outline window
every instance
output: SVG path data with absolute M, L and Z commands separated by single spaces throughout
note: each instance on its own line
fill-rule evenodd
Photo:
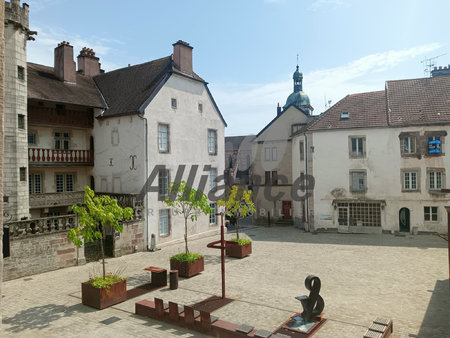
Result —
M 198 112 L 201 113 L 203 112 L 203 104 L 202 103 L 198 103 Z
M 438 207 L 425 206 L 424 209 L 424 220 L 427 221 L 437 221 L 438 219 Z
M 210 188 L 211 190 L 215 188 L 217 184 L 215 180 L 216 180 L 217 174 L 217 170 L 213 168 L 211 169 L 210 170 Z
M 74 175 L 72 174 L 55 174 L 56 186 L 56 192 L 70 192 L 74 191 Z
M 353 171 L 355 172 L 351 172 L 351 189 L 349 190 L 356 192 L 364 192 L 366 189 L 366 173 L 362 171 Z
M 40 174 L 32 173 L 34 174 L 29 174 L 29 194 L 37 194 L 42 193 L 42 178 L 41 174 Z
M 161 201 L 163 199 L 161 198 L 168 196 L 169 180 L 169 171 L 167 170 L 160 170 L 159 173 L 159 196 Z
M 381 213 L 382 205 L 381 203 L 359 202 L 342 202 L 335 203 L 337 210 L 338 221 L 339 225 L 352 226 L 358 226 L 381 227 Z
M 277 171 L 272 171 L 272 185 L 277 185 L 278 181 L 278 178 Z
M 214 130 L 208 129 L 208 151 L 210 155 L 216 155 L 217 153 L 217 134 L 216 130 Z
M 442 189 L 442 176 L 443 176 L 441 171 L 429 171 L 428 176 L 429 174 L 429 189 L 432 190 L 438 190 Z
M 217 224 L 217 220 L 216 213 L 217 206 L 216 203 L 211 203 L 210 206 L 212 209 L 212 211 L 209 216 L 209 220 L 210 224 Z
M 303 161 L 304 159 L 304 143 L 302 140 L 299 145 L 300 155 L 300 160 Z
M 23 80 L 25 80 L 25 71 L 24 67 L 20 66 L 17 67 L 18 73 L 17 72 L 18 76 L 18 79 Z
M 36 133 L 32 132 L 29 132 L 28 135 L 28 144 L 31 145 L 36 145 Z
M 65 150 L 69 149 L 70 143 L 70 134 L 67 132 L 56 132 L 54 133 L 55 141 L 55 149 L 60 150 Z
M 21 129 L 25 129 L 25 116 L 21 114 L 19 114 L 18 117 L 18 128 Z
M 415 152 L 415 138 L 413 137 L 408 136 L 403 138 L 403 153 L 406 154 L 414 154 Z
M 159 124 L 158 127 L 158 135 L 159 151 L 163 153 L 165 153 L 169 152 L 169 126 L 165 124 Z
M 19 170 L 20 177 L 20 181 L 26 181 L 26 167 L 21 167 Z
M 365 155 L 365 137 L 350 137 L 350 157 L 353 158 L 364 157 Z
M 111 143 L 114 147 L 115 146 L 119 145 L 119 133 L 118 128 L 114 128 L 111 132 Z
M 274 147 L 272 149 L 272 161 L 277 161 L 277 149 L 278 148 Z
M 431 136 L 429 137 L 428 138 L 428 154 L 440 154 L 441 152 L 441 137 L 439 136 Z
M 340 116 L 340 120 L 345 120 L 350 119 L 350 117 L 349 112 L 341 112 Z
M 265 185 L 269 185 L 271 182 L 271 172 L 269 171 L 265 171 Z
M 172 98 L 171 101 L 171 107 L 175 109 L 177 108 L 177 100 L 174 98 Z
M 402 185 L 403 190 L 410 191 L 417 191 L 418 189 L 418 183 L 419 181 L 418 176 L 418 172 L 416 171 L 403 171 L 403 183 L 402 181 L 403 187 Z
M 169 210 L 167 209 L 161 209 L 163 210 L 159 210 L 159 226 L 160 236 L 168 236 L 170 231 L 169 226 Z
M 265 159 L 266 161 L 270 161 L 271 156 L 269 155 L 271 155 L 270 152 L 271 151 L 269 147 L 266 147 L 265 150 Z

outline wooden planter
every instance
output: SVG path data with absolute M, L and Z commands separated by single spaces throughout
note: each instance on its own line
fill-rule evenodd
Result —
M 180 277 L 190 277 L 195 275 L 203 271 L 204 271 L 204 257 L 202 257 L 192 262 L 187 262 L 175 260 L 170 259 L 170 269 L 173 270 L 178 270 L 178 273 Z
M 250 242 L 249 244 L 241 245 L 237 245 L 226 249 L 226 255 L 229 256 L 238 258 L 242 258 L 247 256 L 251 254 L 252 252 L 252 243 Z
M 112 285 L 109 290 L 106 289 L 96 288 L 87 282 L 82 283 L 82 304 L 96 308 L 100 310 L 124 301 L 127 299 L 127 295 L 126 280 L 123 280 Z

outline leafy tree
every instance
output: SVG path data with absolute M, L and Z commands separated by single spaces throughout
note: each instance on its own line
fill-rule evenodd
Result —
M 79 249 L 83 244 L 82 238 L 86 242 L 92 242 L 96 239 L 100 239 L 100 244 L 102 257 L 103 279 L 106 279 L 105 268 L 105 259 L 104 254 L 103 239 L 105 235 L 105 227 L 109 225 L 116 231 L 123 232 L 123 224 L 118 221 L 124 219 L 131 219 L 133 216 L 133 211 L 130 207 L 122 208 L 117 204 L 117 200 L 113 199 L 109 196 L 103 195 L 96 197 L 94 191 L 89 188 L 89 186 L 85 186 L 84 199 L 84 206 L 73 205 L 72 209 L 78 216 L 78 226 L 69 230 L 67 236 Z
M 225 214 L 236 219 L 236 232 L 237 240 L 239 240 L 239 226 L 238 222 L 240 217 L 245 217 L 256 211 L 252 199 L 252 191 L 245 190 L 242 186 L 238 186 L 234 185 L 227 195 L 226 199 L 221 200 L 217 201 L 219 206 L 224 206 L 226 210 Z
M 207 195 L 188 186 L 184 180 L 179 183 L 172 183 L 168 190 L 169 196 L 164 199 L 165 204 L 173 208 L 175 213 L 184 217 L 185 223 L 185 232 L 184 236 L 185 242 L 185 252 L 187 257 L 189 254 L 187 236 L 188 231 L 187 224 L 188 219 L 190 218 L 192 222 L 197 221 L 199 214 L 203 213 L 207 215 L 214 211 L 209 205 Z

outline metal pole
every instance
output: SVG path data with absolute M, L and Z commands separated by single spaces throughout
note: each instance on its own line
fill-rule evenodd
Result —
M 223 213 L 221 213 L 221 261 L 222 281 L 222 299 L 225 299 L 225 257 L 224 253 L 225 247 L 224 234 L 224 230 Z

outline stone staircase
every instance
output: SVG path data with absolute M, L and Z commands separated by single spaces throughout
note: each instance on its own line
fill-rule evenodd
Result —
M 293 224 L 293 219 L 279 219 L 275 221 L 274 224 L 278 226 L 293 226 L 294 222 Z

